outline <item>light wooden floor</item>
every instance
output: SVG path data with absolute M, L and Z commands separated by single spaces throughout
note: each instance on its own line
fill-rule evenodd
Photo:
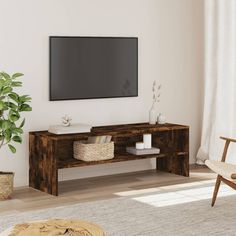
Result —
M 190 177 L 185 177 L 162 172 L 157 172 L 153 170 L 138 172 L 107 176 L 60 182 L 59 187 L 59 196 L 55 197 L 33 189 L 26 187 L 17 188 L 15 189 L 11 200 L 4 201 L 0 201 L 0 215 L 6 214 L 46 208 L 73 204 L 86 201 L 92 201 L 102 199 L 106 199 L 119 197 L 118 192 L 122 192 L 131 191 L 156 187 L 173 185 L 183 183 L 188 183 L 205 180 L 213 179 L 217 176 L 205 167 L 201 167 L 191 166 Z

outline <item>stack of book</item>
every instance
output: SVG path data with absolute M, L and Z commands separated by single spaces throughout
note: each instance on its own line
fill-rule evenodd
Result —
M 109 143 L 111 142 L 112 136 L 108 135 L 104 135 L 102 136 L 92 136 L 88 137 L 87 144 L 96 144 Z
M 85 124 L 73 124 L 71 125 L 66 127 L 62 125 L 53 125 L 49 127 L 48 132 L 59 135 L 61 134 L 65 134 L 80 133 L 86 133 L 91 131 L 92 126 Z
M 137 149 L 134 147 L 126 147 L 126 151 L 131 154 L 138 155 L 145 155 L 158 154 L 160 153 L 160 149 L 155 147 L 150 148 L 146 149 Z

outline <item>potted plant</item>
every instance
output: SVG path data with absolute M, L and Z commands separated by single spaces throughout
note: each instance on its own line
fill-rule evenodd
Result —
M 18 78 L 24 75 L 21 73 L 16 73 L 12 75 L 12 76 L 4 72 L 0 72 L 0 148 L 6 146 L 10 149 L 12 153 L 16 153 L 16 148 L 14 147 L 14 143 L 22 143 L 23 127 L 25 123 L 25 119 L 20 117 L 22 112 L 27 112 L 32 110 L 31 106 L 28 104 L 31 100 L 31 97 L 27 95 L 20 95 L 14 91 L 17 87 L 22 87 L 22 83 Z M 14 172 L 0 172 L 0 200 L 10 198 L 11 194 L 13 190 L 13 184 Z

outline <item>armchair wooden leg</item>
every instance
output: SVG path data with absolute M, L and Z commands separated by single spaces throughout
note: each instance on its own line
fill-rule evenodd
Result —
M 211 206 L 213 207 L 215 203 L 217 196 L 221 181 L 221 177 L 222 176 L 218 175 L 216 181 L 213 195 L 212 202 Z

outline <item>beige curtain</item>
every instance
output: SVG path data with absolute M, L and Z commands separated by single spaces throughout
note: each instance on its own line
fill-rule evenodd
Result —
M 221 155 L 224 142 L 218 138 L 220 136 L 224 136 L 236 138 L 236 0 L 205 0 L 205 84 L 204 107 L 201 146 L 197 155 L 197 164 L 203 164 L 205 159 L 219 160 Z M 236 163 L 236 147 L 232 146 L 229 151 L 229 155 L 228 162 Z

